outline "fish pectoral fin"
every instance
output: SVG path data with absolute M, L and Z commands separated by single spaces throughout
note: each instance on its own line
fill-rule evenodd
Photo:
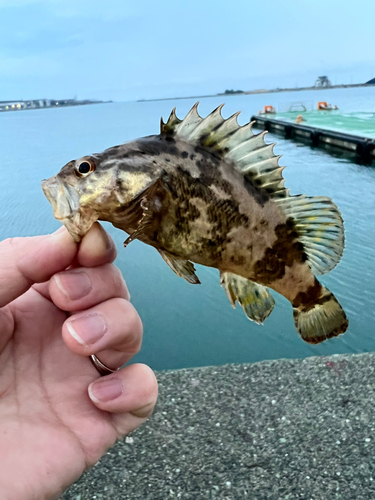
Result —
M 131 233 L 124 243 L 125 248 L 132 240 L 139 238 L 140 235 L 147 233 L 155 232 L 162 207 L 162 202 L 157 192 L 158 186 L 156 182 L 155 185 L 145 191 L 140 199 L 136 201 L 132 208 L 135 213 L 140 210 L 142 211 L 142 215 L 139 220 L 138 225 L 135 231 Z
M 189 261 L 176 256 L 173 254 L 165 250 L 158 250 L 164 260 L 169 266 L 178 276 L 183 278 L 187 281 L 192 284 L 200 284 L 199 280 L 195 273 L 195 268 L 192 262 Z
M 129 236 L 124 242 L 124 246 L 125 248 L 134 240 L 138 238 L 142 234 L 148 231 L 146 230 L 151 227 L 154 221 L 154 218 L 152 212 L 148 210 L 148 209 L 145 204 L 143 208 L 144 212 L 139 222 L 137 229 L 132 233 Z
M 271 313 L 273 309 L 275 302 L 267 287 L 258 284 L 252 281 L 231 273 L 224 273 L 220 272 L 220 284 L 224 289 L 228 299 L 232 306 L 235 307 L 236 299 L 243 309 L 247 317 L 258 324 L 262 324 Z

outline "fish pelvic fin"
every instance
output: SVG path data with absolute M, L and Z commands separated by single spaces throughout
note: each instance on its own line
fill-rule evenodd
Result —
M 289 196 L 289 190 L 284 187 L 285 180 L 282 175 L 284 167 L 280 167 L 278 163 L 280 156 L 276 156 L 273 151 L 275 144 L 267 144 L 264 139 L 267 130 L 255 135 L 252 130 L 253 121 L 240 127 L 237 118 L 240 113 L 238 112 L 226 119 L 221 116 L 222 104 L 206 117 L 202 118 L 197 112 L 198 103 L 196 103 L 182 121 L 176 117 L 175 107 L 166 123 L 161 120 L 161 134 L 174 136 L 189 143 L 212 151 L 221 156 L 223 160 L 242 173 L 246 179 L 256 187 L 261 188 L 272 198 L 283 198 Z
M 192 262 L 181 258 L 165 250 L 158 250 L 164 260 L 173 271 L 180 277 L 184 278 L 188 283 L 193 284 L 200 284 L 200 280 L 195 273 L 195 268 Z
M 262 324 L 272 311 L 275 303 L 274 299 L 267 288 L 252 281 L 231 273 L 225 272 L 220 274 L 220 284 L 224 289 L 228 299 L 234 309 L 236 300 L 237 300 L 243 309 L 247 317 L 258 324 Z
M 333 294 L 325 287 L 321 285 L 321 292 L 317 301 L 313 304 L 303 304 L 293 309 L 293 314 L 296 328 L 304 341 L 311 344 L 317 344 L 331 338 L 338 336 L 346 331 L 349 323 L 345 313 L 341 306 Z

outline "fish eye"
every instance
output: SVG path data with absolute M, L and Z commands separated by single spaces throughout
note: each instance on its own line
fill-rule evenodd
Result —
M 86 159 L 77 164 L 76 169 L 76 173 L 81 177 L 86 175 L 94 171 L 95 170 L 95 166 L 94 162 L 90 159 Z

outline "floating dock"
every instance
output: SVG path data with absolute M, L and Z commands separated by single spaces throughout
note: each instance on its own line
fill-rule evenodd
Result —
M 312 146 L 326 149 L 336 153 L 338 149 L 349 153 L 354 154 L 356 158 L 362 162 L 370 162 L 375 159 L 375 139 L 353 135 L 342 132 L 329 130 L 273 119 L 266 117 L 254 116 L 250 120 L 255 122 L 255 127 L 264 129 L 274 133 L 282 134 L 285 138 L 308 143 Z

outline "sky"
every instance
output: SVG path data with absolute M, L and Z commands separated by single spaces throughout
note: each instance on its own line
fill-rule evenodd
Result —
M 210 94 L 232 89 L 249 90 L 263 88 L 288 87 L 313 85 L 318 75 L 328 75 L 334 84 L 364 82 L 375 77 L 375 0 L 369 0 L 184 0 L 0 0 L 0 100 L 43 98 L 61 99 L 74 97 L 117 101 Z

